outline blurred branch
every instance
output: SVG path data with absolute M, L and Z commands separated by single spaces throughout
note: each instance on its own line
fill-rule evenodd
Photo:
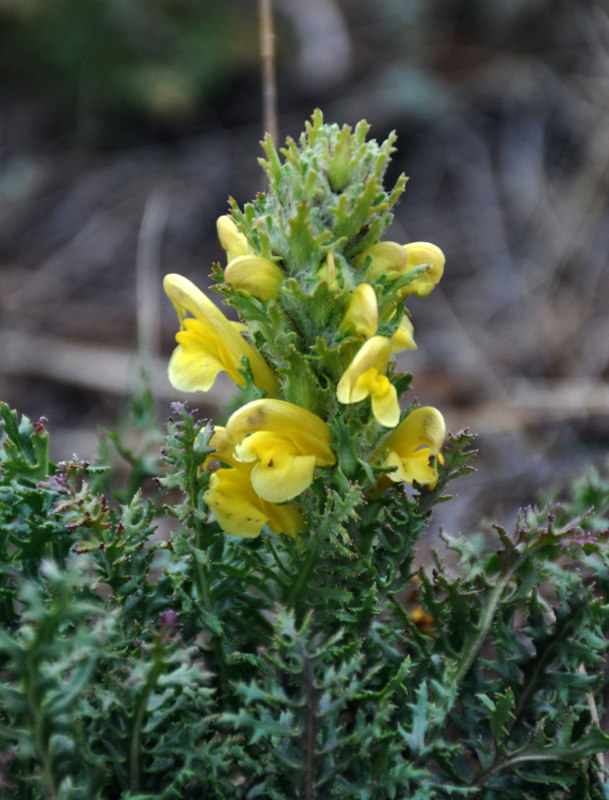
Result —
M 277 95 L 275 51 L 276 36 L 274 31 L 272 5 L 271 0 L 259 0 L 260 47 L 262 78 L 263 122 L 264 132 L 269 133 L 274 141 L 278 142 Z
M 510 393 L 478 404 L 464 406 L 460 411 L 453 410 L 450 414 L 454 427 L 472 426 L 478 434 L 492 434 L 541 427 L 547 424 L 592 418 L 609 418 L 609 381 L 565 380 L 548 381 L 517 380 L 510 383 Z
M 31 376 L 54 381 L 83 389 L 121 395 L 133 388 L 139 375 L 137 355 L 127 349 L 81 344 L 65 339 L 6 330 L 0 330 L 0 348 L 3 353 L 3 372 L 8 375 Z M 148 364 L 151 390 L 155 396 L 164 400 L 172 400 L 184 396 L 170 385 L 167 375 L 167 358 L 163 356 L 153 356 Z M 207 409 L 220 411 L 226 408 L 233 391 L 232 386 L 227 382 L 226 387 L 220 380 L 212 391 L 206 395 L 204 404 Z
M 500 433 L 552 423 L 585 418 L 603 418 L 609 416 L 609 381 L 567 380 L 549 381 L 513 381 L 509 383 L 509 391 L 487 402 L 463 406 L 458 412 L 455 408 L 450 415 L 453 428 L 472 423 L 478 433 Z M 66 339 L 0 330 L 0 349 L 3 353 L 3 370 L 6 374 L 34 376 L 90 390 L 113 394 L 122 394 L 132 386 L 138 360 L 130 350 L 73 343 Z M 152 391 L 161 399 L 172 400 L 182 395 L 170 386 L 167 376 L 167 360 L 165 356 L 153 356 L 150 361 L 150 382 Z M 234 390 L 230 384 L 219 381 L 205 399 L 206 408 L 221 411 L 226 408 Z
M 136 303 L 138 354 L 143 367 L 147 370 L 153 358 L 159 352 L 160 332 L 160 248 L 168 213 L 167 202 L 157 193 L 148 196 L 139 231 L 136 256 Z

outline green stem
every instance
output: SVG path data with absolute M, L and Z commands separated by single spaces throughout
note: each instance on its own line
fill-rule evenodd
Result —
M 188 487 L 188 496 L 189 504 L 193 512 L 194 522 L 193 529 L 196 547 L 206 552 L 208 544 L 205 528 L 196 515 L 201 511 L 199 500 L 199 488 L 197 480 L 197 466 L 187 462 L 186 467 L 189 476 Z M 213 614 L 213 605 L 206 565 L 200 564 L 193 551 L 192 555 L 197 593 L 205 609 L 209 614 Z M 228 684 L 228 677 L 222 644 L 217 635 L 211 634 L 211 642 L 216 660 L 221 685 L 224 689 Z
M 201 564 L 193 553 L 192 555 L 194 567 L 197 592 L 205 610 L 210 614 L 214 614 L 207 570 L 205 565 Z M 226 688 L 228 684 L 228 676 L 222 643 L 217 635 L 211 634 L 211 641 L 212 647 L 217 663 L 218 673 L 222 687 Z M 197 524 L 195 532 L 195 536 L 197 540 L 197 546 L 200 546 L 204 532 L 201 525 Z
M 302 741 L 305 757 L 302 790 L 302 800 L 314 800 L 315 778 L 315 751 L 316 729 L 316 697 L 315 680 L 309 655 L 304 648 L 301 648 L 301 656 L 303 660 L 303 671 L 305 700 L 305 718 L 302 736 Z
M 162 657 L 163 648 L 158 639 L 151 653 L 153 665 L 143 690 L 136 702 L 130 739 L 129 754 L 129 764 L 130 788 L 133 793 L 138 793 L 140 786 L 140 758 L 141 726 L 148 698 L 151 692 L 155 686 L 164 666 Z
M 498 581 L 490 596 L 489 600 L 479 623 L 476 635 L 463 655 L 452 676 L 448 674 L 444 681 L 445 685 L 451 686 L 452 691 L 446 694 L 447 702 L 442 711 L 442 719 L 438 721 L 434 727 L 435 734 L 441 733 L 444 727 L 446 719 L 457 697 L 460 685 L 465 678 L 481 649 L 491 628 L 499 603 L 515 572 L 526 556 L 522 554 Z
M 464 656 L 452 680 L 453 685 L 456 690 L 460 685 L 473 663 L 482 647 L 491 627 L 498 606 L 504 592 L 512 579 L 513 575 L 521 561 L 519 558 L 498 582 L 492 592 L 485 610 L 478 626 L 478 631 L 468 651 Z
M 537 752 L 533 753 L 526 753 L 519 753 L 509 756 L 502 761 L 494 764 L 478 777 L 473 785 L 481 791 L 484 789 L 486 784 L 494 775 L 503 770 L 512 768 L 515 765 L 530 762 L 536 763 L 540 761 L 561 762 L 563 763 L 569 760 L 566 753 L 545 754 Z
M 311 573 L 312 568 L 316 557 L 322 532 L 321 526 L 312 538 L 307 542 L 306 557 L 304 563 L 296 579 L 292 585 L 291 591 L 288 595 L 286 602 L 287 607 L 295 610 L 300 601 L 302 593 Z
M 45 722 L 44 716 L 40 709 L 38 700 L 35 691 L 35 676 L 37 672 L 36 664 L 32 665 L 29 657 L 27 662 L 28 666 L 27 695 L 29 705 L 33 719 L 34 737 L 36 753 L 42 769 L 45 787 L 45 791 L 50 800 L 55 800 L 58 796 L 53 773 L 52 764 L 49 758 L 47 746 L 47 739 L 44 732 Z

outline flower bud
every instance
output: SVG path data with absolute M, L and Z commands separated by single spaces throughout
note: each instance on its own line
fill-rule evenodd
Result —
M 231 260 L 225 269 L 224 274 L 225 282 L 231 285 L 238 291 L 255 297 L 265 302 L 277 297 L 280 285 L 284 278 L 284 273 L 274 262 L 261 256 L 251 255 L 243 255 Z
M 378 325 L 378 307 L 375 292 L 371 285 L 367 283 L 362 283 L 351 293 L 346 312 L 339 328 L 343 333 L 352 331 L 370 338 L 376 333 Z
M 333 253 L 329 251 L 321 267 L 317 272 L 317 278 L 321 281 L 326 281 L 331 289 L 339 289 L 337 279 L 338 272 L 337 270 Z
M 221 245 L 226 252 L 228 261 L 248 253 L 248 245 L 247 238 L 238 229 L 233 219 L 228 215 L 221 215 L 217 221 L 217 231 L 219 240 Z

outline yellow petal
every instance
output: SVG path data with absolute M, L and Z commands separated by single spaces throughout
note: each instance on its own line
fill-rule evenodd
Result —
M 408 293 L 415 293 L 421 297 L 427 296 L 439 282 L 444 272 L 445 256 L 441 249 L 432 243 L 424 242 L 415 242 L 404 245 L 407 258 L 407 269 L 428 264 L 427 271 L 412 281 L 408 287 Z
M 389 436 L 381 443 L 372 460 L 382 459 L 383 466 L 396 466 L 397 470 L 388 476 L 394 481 L 405 481 L 410 483 L 414 480 L 420 483 L 435 486 L 437 479 L 437 470 L 429 464 L 430 457 L 435 456 L 441 461 L 440 451 L 446 432 L 444 418 L 438 410 L 432 407 L 421 407 L 411 412 Z
M 217 461 L 242 470 L 249 474 L 250 467 L 240 462 L 235 453 L 233 444 L 229 439 L 223 426 L 214 426 L 214 432 L 209 441 L 209 446 L 213 448 L 214 452 L 209 455 L 204 463 L 205 468 L 211 461 Z
M 338 401 L 344 404 L 349 404 L 362 401 L 369 396 L 369 390 L 367 385 L 367 381 L 361 380 L 362 376 L 366 374 L 365 372 L 360 375 L 352 374 L 347 370 L 343 375 L 338 383 L 336 392 Z M 373 374 L 376 374 L 376 370 L 372 370 Z
M 288 440 L 283 436 L 268 431 L 260 430 L 252 433 L 248 435 L 238 443 L 234 445 L 234 451 L 237 459 L 241 462 L 251 462 L 258 459 L 263 460 L 271 458 L 276 449 L 286 449 Z
M 269 518 L 267 523 L 274 533 L 285 533 L 291 536 L 297 536 L 298 532 L 305 530 L 305 521 L 302 512 L 296 505 L 292 504 L 275 505 L 263 502 L 263 507 L 268 514 Z
M 308 410 L 283 400 L 265 398 L 250 402 L 236 411 L 229 419 L 226 426 L 227 436 L 238 445 L 250 434 L 260 431 L 265 431 L 277 434 L 287 441 L 297 453 L 315 455 L 317 466 L 329 466 L 335 463 L 335 456 L 330 447 L 330 430 L 323 420 Z
M 217 231 L 219 240 L 221 245 L 226 252 L 228 261 L 248 253 L 248 245 L 247 238 L 239 230 L 233 219 L 227 215 L 223 215 L 217 219 Z
M 348 404 L 358 402 L 368 396 L 369 391 L 367 386 L 359 378 L 373 368 L 378 374 L 383 374 L 388 364 L 391 348 L 391 343 L 387 337 L 379 336 L 374 336 L 364 343 L 342 376 L 337 387 L 337 398 L 339 402 Z
M 257 462 L 254 466 L 251 473 L 251 482 L 256 493 L 264 500 L 274 503 L 281 503 L 294 498 L 310 486 L 314 478 L 315 459 L 314 455 L 294 455 L 278 451 L 269 463 Z
M 422 445 L 429 447 L 433 455 L 438 455 L 446 434 L 446 428 L 444 418 L 438 410 L 432 407 L 424 406 L 411 411 L 398 427 L 385 440 L 381 446 L 395 450 L 399 453 L 408 453 Z
M 247 474 L 235 469 L 227 468 L 218 470 L 210 477 L 209 486 L 202 497 L 212 511 L 216 520 L 225 533 L 236 536 L 249 538 L 258 536 L 262 528 L 269 518 L 262 508 L 249 480 Z
M 293 504 L 287 504 L 280 506 L 265 501 L 256 494 L 250 482 L 249 473 L 233 468 L 218 469 L 211 477 L 208 488 L 204 495 L 204 500 L 212 511 L 216 520 L 226 534 L 243 537 L 257 537 L 265 523 L 277 534 L 284 533 L 294 536 L 305 528 L 304 520 L 301 510 Z
M 340 331 L 353 331 L 369 338 L 375 334 L 378 326 L 378 307 L 375 292 L 371 285 L 367 283 L 361 283 L 351 294 L 345 315 L 339 327 Z
M 171 384 L 180 391 L 208 391 L 213 384 L 218 373 L 224 369 L 235 383 L 244 385 L 244 378 L 238 373 L 236 363 L 222 342 L 217 340 L 212 331 L 204 326 L 199 320 L 188 318 L 183 321 L 184 329 L 175 336 L 178 344 L 171 357 L 168 368 L 168 373 Z
M 401 458 L 397 453 L 391 452 L 382 465 L 386 467 L 396 467 L 396 469 L 387 475 L 394 482 L 405 482 L 411 484 L 415 481 L 422 485 L 429 485 L 432 489 L 436 485 L 438 477 L 436 470 L 429 464 L 430 452 L 428 448 L 423 447 L 408 457 Z
M 372 262 L 368 270 L 366 277 L 371 280 L 382 274 L 392 279 L 398 276 L 404 272 L 406 268 L 406 257 L 404 251 L 403 246 L 395 242 L 383 241 L 375 244 L 363 251 L 358 258 L 356 262 L 358 266 L 363 263 L 367 256 L 372 256 Z
M 398 401 L 396 388 L 390 382 L 385 392 L 379 393 L 372 393 L 372 407 L 373 415 L 380 424 L 386 427 L 394 427 L 398 424 L 400 415 L 400 409 Z
M 223 369 L 234 375 L 243 357 L 247 357 L 256 385 L 272 396 L 279 393 L 279 382 L 273 371 L 257 352 L 242 338 L 236 325 L 228 320 L 216 305 L 190 281 L 184 277 L 176 274 L 165 275 L 163 286 L 176 311 L 181 325 L 186 324 L 185 317 L 187 313 L 192 314 L 205 332 L 206 341 L 214 341 L 223 354 L 221 357 L 218 352 L 210 353 L 217 359 L 223 361 Z
M 409 317 L 405 314 L 402 318 L 399 326 L 392 336 L 391 339 L 391 352 L 396 353 L 406 349 L 416 349 L 417 347 L 414 338 L 414 330 L 413 325 Z
M 231 260 L 225 270 L 224 275 L 225 281 L 236 289 L 266 302 L 277 297 L 280 285 L 284 278 L 284 273 L 275 263 L 268 259 L 254 255 L 243 255 Z
M 191 349 L 178 346 L 173 352 L 168 365 L 168 375 L 171 385 L 178 390 L 186 392 L 208 391 L 212 387 L 218 373 L 224 369 L 223 364 L 207 354 L 203 354 Z

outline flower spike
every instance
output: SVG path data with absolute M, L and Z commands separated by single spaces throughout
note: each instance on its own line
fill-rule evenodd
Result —
M 383 336 L 374 336 L 366 341 L 360 349 L 343 375 L 337 387 L 337 397 L 339 402 L 347 404 L 358 402 L 370 396 L 374 416 L 380 424 L 386 427 L 395 427 L 399 422 L 400 410 L 396 390 L 384 373 L 388 364 L 392 346 L 391 340 Z
M 228 320 L 216 305 L 188 279 L 176 274 L 169 274 L 163 281 L 164 289 L 175 308 L 182 328 L 176 335 L 177 346 L 171 357 L 168 370 L 170 381 L 174 387 L 182 391 L 209 391 L 219 371 L 225 371 L 236 384 L 243 386 L 245 382 L 239 370 L 243 356 L 247 358 L 253 375 L 255 384 L 272 396 L 279 393 L 279 382 L 273 371 L 256 351 L 240 335 L 240 326 Z M 192 314 L 194 318 L 186 318 L 187 313 Z
M 237 460 L 244 462 L 255 462 L 251 472 L 251 482 L 256 493 L 264 500 L 274 503 L 280 503 L 292 499 L 309 487 L 312 483 L 316 466 L 332 466 L 337 459 L 330 447 L 330 430 L 324 421 L 308 410 L 286 401 L 271 399 L 261 399 L 249 403 L 236 411 L 228 420 L 225 431 L 228 438 L 233 443 Z

